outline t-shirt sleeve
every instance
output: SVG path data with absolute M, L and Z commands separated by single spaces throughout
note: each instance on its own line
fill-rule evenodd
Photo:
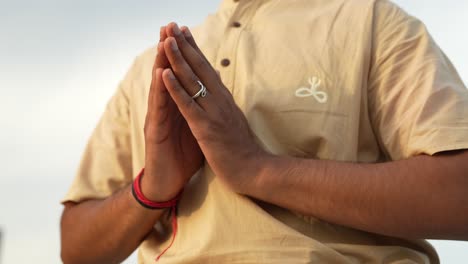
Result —
M 132 159 L 130 129 L 129 99 L 127 91 L 129 91 L 133 78 L 136 63 L 135 63 L 119 86 L 117 90 L 108 103 L 103 114 L 89 139 L 76 175 L 72 184 L 62 203 L 69 201 L 78 202 L 91 199 L 100 199 L 108 196 L 131 183 L 133 177 L 132 172 Z
M 468 91 L 452 64 L 433 40 L 422 22 L 406 13 L 398 7 L 388 1 L 378 0 L 375 7 L 372 42 L 372 54 L 368 89 L 369 111 L 370 118 L 382 149 L 393 160 L 402 159 L 421 154 L 433 155 L 438 152 L 468 148 Z

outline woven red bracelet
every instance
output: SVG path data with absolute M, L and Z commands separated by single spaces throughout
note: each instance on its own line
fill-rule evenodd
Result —
M 155 202 L 150 200 L 143 195 L 141 188 L 141 177 L 143 176 L 144 172 L 144 167 L 135 179 L 132 185 L 132 192 L 136 200 L 144 207 L 150 209 L 160 209 L 171 208 L 177 205 L 178 200 L 179 200 L 182 193 L 182 191 L 174 198 L 168 201 L 162 202 Z
M 162 209 L 171 208 L 171 215 L 172 229 L 173 235 L 172 240 L 166 249 L 165 249 L 157 256 L 156 261 L 158 261 L 163 254 L 171 247 L 175 239 L 178 227 L 177 222 L 177 205 L 180 198 L 182 194 L 183 190 L 174 198 L 171 200 L 163 202 L 155 202 L 148 199 L 143 195 L 141 188 L 141 178 L 144 173 L 144 167 L 133 182 L 132 187 L 132 193 L 137 202 L 144 207 L 150 209 Z

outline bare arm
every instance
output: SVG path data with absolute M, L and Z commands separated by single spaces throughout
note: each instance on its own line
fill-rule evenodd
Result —
M 66 203 L 61 222 L 61 253 L 62 259 L 66 264 L 73 263 L 118 263 L 122 261 L 132 253 L 151 230 L 153 226 L 163 213 L 162 210 L 150 210 L 142 207 L 133 197 L 130 185 L 103 200 L 88 200 L 78 204 Z M 169 66 L 162 44 L 158 46 L 158 52 L 152 73 L 153 77 L 148 98 L 148 110 L 145 123 L 145 173 L 141 180 L 142 191 L 148 199 L 161 202 L 170 200 L 176 196 L 189 180 L 201 166 L 203 161 L 203 155 L 185 120 L 183 119 L 176 105 L 170 97 L 162 80 L 162 70 Z M 166 30 L 164 26 L 161 30 L 161 42 L 166 38 Z
M 468 240 L 468 151 L 463 151 L 434 156 L 423 155 L 400 161 L 375 164 L 358 164 L 330 161 L 323 161 L 271 156 L 263 160 L 257 183 L 247 194 L 262 200 L 334 223 L 380 234 L 408 238 L 427 238 Z
M 422 155 L 405 160 L 375 164 L 361 164 L 275 156 L 267 153 L 258 145 L 243 114 L 235 103 L 231 95 L 196 45 L 189 34 L 183 36 L 174 30 L 165 42 L 166 52 L 173 70 L 164 70 L 163 79 L 171 96 L 178 105 L 197 139 L 208 163 L 218 178 L 233 190 L 271 203 L 334 223 L 376 233 L 407 238 L 427 238 L 468 239 L 468 151 L 453 152 L 434 156 Z M 197 78 L 207 86 L 209 98 L 194 100 L 189 96 L 196 92 L 189 83 Z
M 64 263 L 120 263 L 132 253 L 151 230 L 156 221 L 160 218 L 164 211 L 162 210 L 150 210 L 143 207 L 133 198 L 130 185 L 104 200 L 91 200 L 76 204 L 70 202 L 66 204 L 61 223 L 62 259 Z

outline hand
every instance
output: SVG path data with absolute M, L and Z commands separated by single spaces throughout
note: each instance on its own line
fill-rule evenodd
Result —
M 175 197 L 181 190 L 196 171 L 201 167 L 203 160 L 203 155 L 185 120 L 179 111 L 176 105 L 170 96 L 163 82 L 162 77 L 163 68 L 170 67 L 165 52 L 163 43 L 167 37 L 166 28 L 162 26 L 160 34 L 160 41 L 158 45 L 158 51 L 152 73 L 152 80 L 148 100 L 148 108 L 144 127 L 146 152 L 145 163 L 145 173 L 142 179 L 142 190 L 147 198 L 156 201 L 166 201 Z
M 185 118 L 207 161 L 217 176 L 235 191 L 241 193 L 246 193 L 249 186 L 251 186 L 258 172 L 261 159 L 267 154 L 257 143 L 244 115 L 238 107 L 229 91 L 224 85 L 216 72 L 200 51 L 188 29 L 180 30 L 174 22 L 167 26 L 168 37 L 164 42 L 164 48 L 172 69 L 165 69 L 163 73 L 163 80 L 171 96 L 177 105 L 180 111 Z M 206 86 L 208 93 L 206 97 L 199 97 L 195 100 L 191 97 L 200 90 L 198 79 Z

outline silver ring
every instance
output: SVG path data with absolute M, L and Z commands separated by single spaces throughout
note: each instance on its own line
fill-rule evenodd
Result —
M 194 95 L 193 94 L 192 99 L 195 99 L 201 96 L 201 97 L 205 97 L 207 94 L 207 90 L 205 86 L 199 81 L 197 81 L 198 85 L 200 86 L 200 90 Z

